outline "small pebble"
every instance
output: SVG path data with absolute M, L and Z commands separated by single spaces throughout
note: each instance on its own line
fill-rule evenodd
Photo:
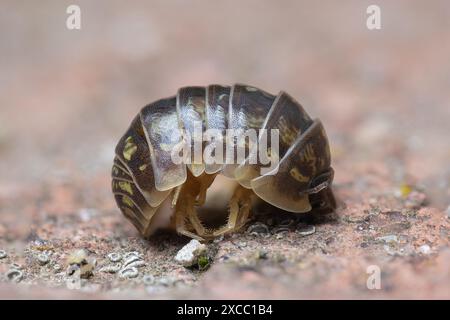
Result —
M 207 249 L 206 245 L 202 244 L 197 240 L 193 239 L 187 244 L 178 251 L 174 259 L 178 263 L 186 267 L 191 267 L 197 263 L 197 259 L 205 253 Z
M 277 233 L 276 235 L 276 239 L 279 240 L 283 239 L 284 237 L 284 233 Z
M 6 251 L 2 250 L 0 250 L 0 259 L 6 258 L 7 256 L 7 255 Z
M 276 234 L 285 234 L 289 232 L 290 231 L 289 228 L 285 227 L 277 227 L 273 229 L 273 233 Z
M 393 242 L 394 243 L 398 242 L 398 237 L 395 235 L 385 235 L 387 236 L 377 237 L 376 240 L 380 241 L 384 241 L 385 243 L 389 243 Z
M 223 234 L 221 235 L 215 239 L 212 241 L 217 244 L 218 243 L 222 242 L 224 238 L 224 235 Z
M 448 218 L 450 218 L 450 205 L 449 205 L 446 210 L 447 219 Z
M 142 258 L 142 254 L 140 252 L 136 251 L 133 251 L 125 253 L 124 257 L 123 257 L 125 260 L 133 256 L 137 257 Z
M 281 222 L 279 224 L 280 227 L 288 227 L 294 224 L 295 220 L 293 219 L 286 219 Z
M 225 254 L 225 255 L 222 256 L 218 258 L 218 261 L 222 262 L 225 261 L 229 260 L 230 258 L 229 256 Z
M 238 247 L 243 248 L 247 247 L 247 243 L 243 241 L 242 241 L 238 243 Z
M 362 223 L 368 220 L 368 218 L 369 217 L 360 215 L 358 216 L 347 216 L 343 218 L 346 220 L 350 223 Z
M 122 255 L 119 253 L 114 253 L 116 252 L 112 253 L 111 253 L 107 255 L 108 259 L 112 262 L 118 262 L 122 260 Z
M 130 267 L 134 267 L 137 268 L 145 266 L 145 262 L 142 260 L 137 260 L 139 261 L 135 261 L 130 263 L 126 265 L 123 266 L 128 268 Z
M 37 258 L 38 263 L 42 266 L 48 263 L 49 261 L 50 260 L 48 255 L 44 253 L 39 253 L 41 254 L 38 254 L 36 258 Z
M 314 225 L 311 225 L 299 224 L 296 229 L 297 233 L 303 236 L 307 236 L 315 233 L 316 229 Z
M 141 261 L 141 258 L 138 256 L 133 255 L 129 256 L 125 261 L 124 260 L 123 267 L 126 267 L 135 262 L 140 261 Z
M 248 227 L 247 232 L 248 233 L 254 235 L 264 234 L 268 234 L 269 232 L 269 228 L 264 223 L 260 222 L 257 222 Z
M 53 266 L 53 270 L 56 272 L 57 272 L 61 271 L 62 267 L 60 266 L 62 265 L 56 264 Z
M 365 248 L 369 247 L 369 243 L 365 242 L 362 242 L 360 245 L 361 248 Z
M 429 254 L 431 253 L 431 249 L 429 245 L 423 245 L 419 247 L 419 251 L 423 254 Z
M 122 278 L 134 278 L 138 276 L 138 269 L 134 267 L 126 267 L 128 268 L 121 269 L 119 272 L 119 276 Z
M 13 263 L 11 266 L 11 270 L 12 269 L 22 270 L 22 265 L 21 265 L 17 263 Z
M 120 263 L 115 264 L 103 266 L 100 270 L 101 272 L 110 273 L 116 273 L 120 271 L 121 267 Z
M 146 285 L 153 285 L 155 283 L 155 279 L 153 275 L 148 274 L 143 276 L 142 280 L 145 286 Z
M 23 274 L 21 270 L 14 268 L 7 272 L 6 276 L 8 279 L 9 280 L 17 283 L 21 281 L 23 277 Z

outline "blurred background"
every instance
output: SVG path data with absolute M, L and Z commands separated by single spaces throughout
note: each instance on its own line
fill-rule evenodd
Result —
M 330 140 L 335 176 L 336 191 L 341 203 L 341 215 L 363 212 L 375 204 L 400 210 L 405 202 L 393 200 L 399 193 L 407 196 L 410 190 L 417 190 L 427 196 L 423 204 L 441 218 L 449 214 L 450 152 L 450 4 L 446 1 L 263 1 L 259 0 L 231 1 L 10 1 L 0 0 L 0 246 L 27 266 L 30 261 L 22 253 L 32 240 L 72 239 L 71 246 L 75 247 L 88 236 L 81 226 L 95 227 L 97 221 L 106 229 L 92 231 L 100 240 L 113 236 L 139 238 L 135 231 L 119 214 L 110 191 L 110 171 L 115 145 L 141 107 L 154 100 L 175 94 L 179 86 L 192 85 L 247 83 L 273 93 L 284 89 L 301 102 L 309 114 L 322 120 Z M 81 7 L 81 30 L 66 29 L 67 8 L 71 3 Z M 368 30 L 366 9 L 372 3 L 381 7 L 381 30 Z M 436 221 L 436 247 L 448 246 L 448 235 L 442 237 L 445 219 Z M 21 282 L 39 282 L 43 275 L 31 267 L 30 275 Z M 434 291 L 448 297 L 448 283 Z M 446 271 L 449 254 L 437 266 Z M 7 262 L 0 261 L 0 273 L 8 270 Z M 401 284 L 396 294 L 400 296 L 408 291 Z M 349 288 L 348 297 L 356 292 Z

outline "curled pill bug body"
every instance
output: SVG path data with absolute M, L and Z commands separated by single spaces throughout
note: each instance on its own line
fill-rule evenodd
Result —
M 112 171 L 112 190 L 118 206 L 126 218 L 131 221 L 144 237 L 149 237 L 156 229 L 170 227 L 180 234 L 199 240 L 210 239 L 239 230 L 248 222 L 251 213 L 252 201 L 255 197 L 283 210 L 296 213 L 333 211 L 336 205 L 331 186 L 334 175 L 327 136 L 320 120 L 311 118 L 297 101 L 284 91 L 274 95 L 248 85 L 236 84 L 232 86 L 212 85 L 205 87 L 194 86 L 180 88 L 175 96 L 158 100 L 143 107 L 117 144 Z M 207 190 L 220 174 L 236 181 L 236 187 L 230 200 L 226 224 L 217 228 L 207 228 L 195 209 L 205 203 Z

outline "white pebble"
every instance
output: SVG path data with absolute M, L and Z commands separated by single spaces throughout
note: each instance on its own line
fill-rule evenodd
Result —
M 122 260 L 122 255 L 119 253 L 111 253 L 107 255 L 108 259 L 112 262 L 118 262 Z
M 140 252 L 136 251 L 133 251 L 125 253 L 124 258 L 125 259 L 127 259 L 133 256 L 137 257 L 142 258 L 142 254 Z
M 267 234 L 269 233 L 269 229 L 268 228 L 265 224 L 260 222 L 257 222 L 248 227 L 247 232 L 248 233 L 253 235 L 263 234 Z
M 386 243 L 397 242 L 398 242 L 398 237 L 395 235 L 386 235 L 388 236 L 384 236 L 376 238 L 376 240 L 383 241 Z
M 429 254 L 431 253 L 431 249 L 429 245 L 423 245 L 419 247 L 420 252 L 423 254 Z
M 37 259 L 38 263 L 42 266 L 48 263 L 49 261 L 50 260 L 48 255 L 44 253 L 41 253 L 37 255 Z
M 119 276 L 122 278 L 134 278 L 138 276 L 138 269 L 134 267 L 129 267 L 131 268 L 125 268 L 119 271 Z
M 141 258 L 139 256 L 135 256 L 133 255 L 131 256 L 124 261 L 123 266 L 124 267 L 126 267 L 137 261 L 141 261 Z
M 307 236 L 315 233 L 316 231 L 316 230 L 315 226 L 311 225 L 301 225 L 297 226 L 297 233 L 303 236 Z
M 12 269 L 8 271 L 6 275 L 9 280 L 17 283 L 21 281 L 23 277 L 23 275 L 22 271 L 18 269 L 12 268 Z
M 185 267 L 189 267 L 194 265 L 197 261 L 198 257 L 199 257 L 206 252 L 207 248 L 204 244 L 201 244 L 198 240 L 194 239 L 187 244 L 182 248 L 179 250 L 175 257 L 175 261 Z
M 137 260 L 139 261 L 135 261 L 126 265 L 124 265 L 124 267 L 129 268 L 133 267 L 137 268 L 145 266 L 145 262 L 142 260 Z
M 112 265 L 107 265 L 101 268 L 100 270 L 101 272 L 110 273 L 118 273 L 116 272 L 120 271 L 121 265 L 119 264 L 114 264 Z

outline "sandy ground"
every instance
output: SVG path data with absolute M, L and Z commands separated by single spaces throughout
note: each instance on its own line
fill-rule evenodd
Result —
M 72 2 L 58 1 L 22 2 L 0 1 L 0 251 L 0 298 L 414 298 L 450 298 L 450 260 L 449 237 L 450 193 L 450 62 L 450 7 L 447 1 L 377 1 L 382 9 L 382 30 L 370 31 L 365 25 L 367 1 L 317 1 L 252 1 L 209 2 L 205 1 L 150 1 L 146 2 L 78 1 L 82 11 L 82 30 L 72 31 L 65 29 L 66 7 Z M 207 245 L 212 265 L 204 271 L 187 269 L 174 262 L 175 253 L 190 240 L 164 231 L 145 241 L 117 210 L 110 189 L 110 172 L 115 144 L 139 109 L 150 101 L 173 94 L 182 85 L 231 84 L 237 82 L 248 83 L 274 93 L 284 89 L 299 100 L 312 116 L 321 118 L 330 139 L 339 208 L 330 216 L 297 216 L 266 207 L 255 209 L 255 216 L 248 226 L 264 222 L 269 232 L 254 234 L 245 230 Z M 95 263 L 92 276 L 74 284 L 67 274 L 67 257 L 75 249 L 84 249 Z M 108 253 L 128 254 L 136 250 L 141 262 L 133 279 L 115 271 L 106 272 L 104 267 L 125 262 L 111 263 Z M 366 286 L 369 275 L 380 268 L 381 290 L 371 290 Z M 315 232 L 306 236 L 302 231 L 314 228 Z

